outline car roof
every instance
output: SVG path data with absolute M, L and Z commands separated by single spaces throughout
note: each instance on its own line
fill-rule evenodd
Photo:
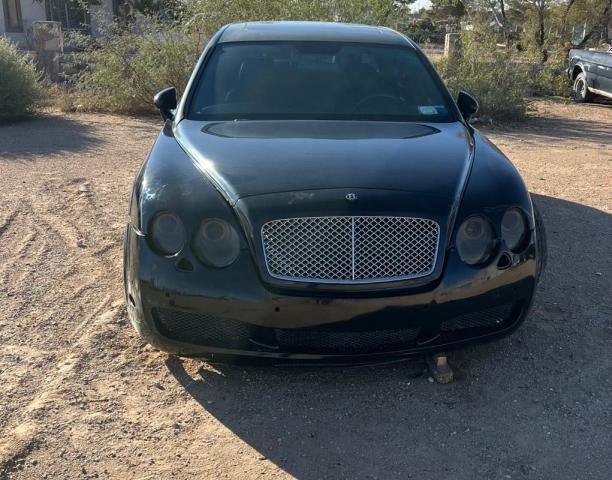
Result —
M 392 45 L 413 46 L 408 38 L 389 28 L 364 25 L 326 22 L 286 21 L 272 21 L 270 22 L 252 22 L 231 24 L 226 27 L 219 38 L 218 43 L 260 41 L 315 41 L 348 42 L 382 44 Z

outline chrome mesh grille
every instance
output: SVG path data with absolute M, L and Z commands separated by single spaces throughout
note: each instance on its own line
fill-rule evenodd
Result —
M 306 217 L 274 220 L 262 225 L 262 238 L 266 263 L 270 275 L 280 279 L 320 282 L 360 283 L 395 280 L 419 277 L 429 275 L 434 270 L 440 233 L 439 226 L 435 221 L 420 218 L 379 216 L 331 216 L 327 217 Z

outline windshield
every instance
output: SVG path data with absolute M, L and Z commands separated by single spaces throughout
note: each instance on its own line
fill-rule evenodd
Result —
M 448 97 L 441 84 L 428 69 L 417 52 L 412 48 L 385 45 L 321 42 L 243 42 L 239 43 L 223 43 L 216 46 L 192 94 L 188 118 L 206 120 L 249 119 L 317 119 L 446 122 L 455 120 Z

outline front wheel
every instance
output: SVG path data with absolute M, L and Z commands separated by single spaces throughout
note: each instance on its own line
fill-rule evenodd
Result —
M 580 73 L 576 78 L 574 84 L 574 100 L 579 103 L 585 103 L 590 102 L 593 98 L 593 94 L 588 90 L 588 86 L 585 73 Z

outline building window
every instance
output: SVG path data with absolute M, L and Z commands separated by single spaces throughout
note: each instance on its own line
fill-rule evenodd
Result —
M 46 0 L 45 4 L 47 20 L 60 22 L 64 31 L 79 31 L 85 33 L 89 33 L 90 20 L 87 6 L 90 2 L 81 0 Z M 102 2 L 91 2 L 97 4 Z
M 20 0 L 2 0 L 3 4 L 5 27 L 6 32 L 23 32 L 23 25 L 22 21 L 21 12 Z

